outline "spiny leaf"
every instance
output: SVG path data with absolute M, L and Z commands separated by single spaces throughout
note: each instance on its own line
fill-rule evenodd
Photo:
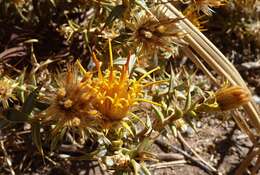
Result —
M 187 115 L 186 117 L 185 115 L 185 121 L 191 126 L 189 127 L 193 127 L 192 128 L 196 133 L 197 131 L 196 126 L 193 124 L 192 119 L 193 118 L 197 117 L 193 115 L 195 115 L 197 114 L 193 112 L 189 112 Z
M 11 108 L 7 109 L 7 110 L 3 112 L 3 114 L 7 120 L 11 121 L 12 122 L 24 122 L 28 121 L 29 115 L 26 114 L 26 113 L 18 111 L 18 110 Z
M 184 111 L 187 112 L 190 110 L 191 104 L 191 89 L 189 86 L 186 99 Z
M 149 9 L 145 1 L 143 0 L 135 0 L 135 3 L 141 7 L 142 8 L 156 20 L 158 21 L 158 20 L 155 16 Z
M 66 134 L 67 128 L 62 128 L 61 132 L 59 133 L 58 134 L 58 135 L 52 138 L 50 138 L 51 140 L 51 144 L 50 149 L 51 147 L 51 152 L 53 152 L 59 145 L 65 134 Z
M 35 107 L 41 110 L 44 110 L 46 109 L 51 105 L 49 104 L 38 101 L 35 102 Z
M 174 137 L 177 137 L 177 130 L 175 126 L 173 125 L 171 125 L 169 126 L 172 133 Z
M 163 114 L 159 108 L 153 105 L 152 106 L 152 107 L 155 111 L 156 115 L 160 121 L 162 123 L 163 123 L 165 118 Z
M 133 69 L 137 59 L 135 54 L 132 54 L 130 57 L 129 65 L 128 68 L 128 72 L 131 73 Z M 120 57 L 116 59 L 115 59 L 113 63 L 115 65 L 125 65 L 127 60 L 127 58 L 124 58 Z
M 134 134 L 131 128 L 128 124 L 127 122 L 123 121 L 120 122 L 125 129 L 129 131 L 129 132 L 134 138 Z
M 36 103 L 37 97 L 39 93 L 40 88 L 35 89 L 31 94 L 30 92 L 30 94 L 25 101 L 25 103 L 24 103 L 21 111 L 26 114 L 29 115 L 32 111 L 34 108 Z
M 126 10 L 126 6 L 122 5 L 119 5 L 114 7 L 109 15 L 106 20 L 105 25 L 103 28 L 107 27 L 105 26 L 110 26 L 113 22 L 114 20 L 121 17 L 125 11 Z
M 151 132 L 153 128 L 152 127 L 152 123 L 150 118 L 149 115 L 147 115 L 146 120 L 146 126 L 147 130 L 145 134 L 145 135 L 150 133 Z
M 37 148 L 41 155 L 43 155 L 43 152 L 41 139 L 40 130 L 40 125 L 37 121 L 37 124 L 35 121 L 32 125 L 32 139 Z
M 55 8 L 56 6 L 55 0 L 50 0 L 50 1 Z
M 130 57 L 129 66 L 128 70 L 130 74 L 132 72 L 137 59 L 136 55 L 134 54 L 133 53 Z
M 24 85 L 24 81 L 26 69 L 25 69 L 21 75 L 20 75 L 18 79 L 19 87 L 23 87 Z M 23 104 L 25 100 L 24 95 L 24 89 L 23 88 L 19 88 L 17 91 L 18 96 L 22 102 Z
M 172 66 L 172 64 L 170 64 L 170 74 L 171 72 L 170 77 L 170 81 L 168 93 L 169 94 L 173 91 L 174 87 L 175 86 L 176 86 L 175 82 L 175 78 L 173 77 L 175 77 L 174 72 Z
M 135 136 L 137 131 L 136 130 L 136 125 L 130 120 L 128 120 L 128 125 L 130 126 L 131 130 L 132 131 Z
M 138 116 L 135 114 L 131 112 L 130 114 L 131 114 L 133 118 L 132 117 L 133 122 L 138 121 L 145 127 L 146 127 L 146 125 L 144 121 Z
M 0 129 L 4 128 L 6 126 L 10 123 L 9 121 L 3 118 L 1 118 L 0 121 Z
M 175 112 L 174 117 L 179 118 L 181 118 L 183 116 L 183 112 L 178 105 L 175 105 Z
M 146 175 L 151 175 L 150 171 L 148 169 L 143 162 L 142 164 L 141 162 L 141 166 L 142 172 Z
M 130 160 L 132 161 L 130 161 L 133 167 L 134 171 L 134 175 L 139 175 L 139 173 L 138 173 L 140 169 L 140 165 L 133 159 Z

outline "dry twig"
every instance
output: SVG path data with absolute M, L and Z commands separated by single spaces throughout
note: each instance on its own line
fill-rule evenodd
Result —
M 11 175 L 15 175 L 15 172 L 12 166 L 12 163 L 10 158 L 5 148 L 4 143 L 3 141 L 0 141 L 0 145 L 5 157 L 5 160 L 9 168 Z
M 158 169 L 170 167 L 174 165 L 183 164 L 188 163 L 184 160 L 179 160 L 175 161 L 172 161 L 168 162 L 158 163 L 148 166 L 149 169 Z
M 192 148 L 185 140 L 182 136 L 180 132 L 178 132 L 178 138 L 184 146 L 186 146 L 194 155 L 195 156 L 202 162 L 209 167 L 212 171 L 217 173 L 217 170 L 207 162 L 199 155 L 197 154 L 195 150 L 192 149 Z
M 210 168 L 199 160 L 198 160 L 186 152 L 177 147 L 176 147 L 172 145 L 170 145 L 158 139 L 156 141 L 155 139 L 155 144 L 157 144 L 160 148 L 165 149 L 165 148 L 173 152 L 177 152 L 182 154 L 183 155 L 193 163 L 195 164 L 208 173 L 212 175 L 215 174 L 219 174 L 217 173 Z

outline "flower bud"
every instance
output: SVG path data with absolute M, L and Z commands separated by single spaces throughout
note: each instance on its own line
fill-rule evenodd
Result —
M 231 109 L 236 108 L 249 102 L 251 97 L 249 91 L 239 86 L 230 86 L 232 87 L 223 88 L 219 90 L 215 93 L 216 100 L 218 104 L 220 109 L 224 111 L 226 110 L 230 110 Z

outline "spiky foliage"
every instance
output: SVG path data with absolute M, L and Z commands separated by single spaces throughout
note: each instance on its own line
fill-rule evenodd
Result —
M 36 146 L 42 157 L 59 161 L 63 155 L 57 159 L 57 153 L 61 151 L 70 157 L 80 154 L 79 159 L 95 160 L 108 171 L 115 173 L 121 173 L 150 174 L 144 164 L 156 161 L 156 156 L 149 150 L 155 139 L 162 135 L 171 133 L 176 136 L 177 131 L 185 132 L 188 127 L 196 128 L 195 123 L 208 113 L 230 111 L 248 102 L 251 97 L 248 91 L 243 88 L 236 86 L 219 88 L 216 92 L 212 90 L 212 86 L 201 73 L 195 74 L 191 63 L 185 61 L 186 56 L 196 59 L 186 52 L 189 48 L 193 54 L 198 47 L 201 56 L 213 53 L 207 50 L 202 50 L 192 41 L 198 39 L 191 33 L 185 33 L 185 25 L 188 19 L 202 31 L 204 14 L 211 15 L 214 9 L 224 4 L 225 0 L 200 0 L 167 2 L 175 5 L 187 16 L 183 18 L 174 18 L 164 5 L 149 1 L 109 0 L 62 0 L 34 1 L 14 0 L 9 2 L 0 0 L 0 33 L 4 33 L 0 37 L 0 60 L 0 70 L 5 76 L 0 79 L 0 102 L 2 106 L 1 110 L 0 127 L 7 126 L 1 134 L 10 132 L 17 137 L 27 137 L 15 146 L 27 149 L 27 145 Z M 256 37 L 258 27 L 251 26 L 244 26 L 247 32 Z M 197 60 L 196 65 L 209 75 L 202 61 Z M 19 86 L 7 76 L 9 75 L 19 82 Z M 17 122 L 29 123 L 25 125 L 16 125 Z M 187 64 L 187 68 L 180 68 L 182 64 Z M 161 66 L 150 70 L 156 64 Z M 17 101 L 10 103 L 17 96 Z M 33 140 L 34 144 L 26 143 Z M 58 69 L 58 74 L 52 73 Z M 19 146 L 25 142 L 25 147 Z M 30 128 L 32 135 L 28 135 Z M 29 159 L 26 152 L 25 158 Z M 25 133 L 23 128 L 27 128 Z M 73 149 L 68 151 L 68 147 Z

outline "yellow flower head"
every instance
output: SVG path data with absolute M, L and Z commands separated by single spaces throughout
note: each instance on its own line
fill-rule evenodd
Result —
M 0 103 L 2 103 L 3 107 L 4 109 L 5 107 L 5 109 L 9 107 L 8 100 L 15 99 L 15 97 L 13 93 L 14 89 L 17 87 L 18 83 L 15 83 L 13 80 L 6 77 L 2 77 L 0 80 Z
M 97 93 L 96 94 L 94 105 L 97 108 L 95 109 L 104 115 L 104 119 L 113 121 L 122 119 L 127 116 L 130 109 L 140 101 L 140 97 L 142 97 L 142 86 L 140 82 L 144 77 L 139 79 L 140 80 L 130 79 L 129 76 L 128 68 L 130 57 L 128 57 L 127 61 L 120 72 L 113 69 L 113 62 L 111 44 L 109 41 L 110 53 L 110 68 L 106 70 L 105 74 L 102 75 L 99 62 L 94 53 L 93 55 L 94 61 L 98 70 L 98 78 L 93 80 L 93 87 Z

